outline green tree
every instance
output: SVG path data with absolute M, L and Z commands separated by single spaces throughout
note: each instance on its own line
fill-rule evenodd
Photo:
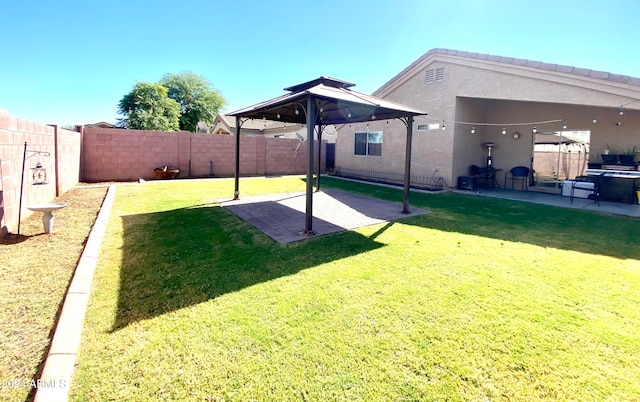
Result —
M 125 128 L 145 130 L 170 131 L 178 131 L 180 126 L 180 105 L 174 100 L 168 97 L 168 89 L 160 83 L 137 82 L 132 91 L 124 96 L 119 103 L 119 111 L 117 111 L 125 117 L 119 119 L 118 125 Z
M 219 91 L 213 89 L 210 83 L 203 77 L 188 71 L 184 71 L 179 74 L 165 74 L 160 82 L 163 85 L 168 88 L 168 97 L 174 100 L 180 104 L 180 129 L 188 131 L 195 132 L 199 121 L 203 121 L 210 126 L 213 122 L 226 101 Z

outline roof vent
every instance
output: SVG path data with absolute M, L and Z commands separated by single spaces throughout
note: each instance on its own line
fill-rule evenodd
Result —
M 444 81 L 445 77 L 445 67 L 440 67 L 436 69 L 434 69 L 426 70 L 425 77 L 425 82 L 426 84 L 430 84 L 435 82 Z
M 430 84 L 434 82 L 435 80 L 435 70 L 431 69 L 426 71 L 425 83 L 428 84 Z
M 338 79 L 332 77 L 324 76 L 319 77 L 319 78 L 300 84 L 285 88 L 284 90 L 292 92 L 304 91 L 317 85 L 322 84 L 326 86 L 337 88 L 349 88 L 355 86 L 355 84 Z

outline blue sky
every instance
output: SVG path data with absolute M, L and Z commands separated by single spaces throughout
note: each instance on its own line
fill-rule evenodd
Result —
M 229 101 L 225 111 L 233 111 L 283 94 L 283 88 L 326 75 L 354 82 L 358 91 L 371 93 L 429 50 L 438 47 L 561 64 L 640 77 L 640 0 L 537 0 L 461 0 L 457 1 L 401 0 L 229 1 L 183 0 L 179 1 L 151 0 L 57 1 L 5 1 L 2 7 L 2 33 L 0 37 L 0 107 L 14 117 L 45 123 L 66 124 L 85 124 L 101 121 L 116 122 L 118 101 L 139 81 L 157 82 L 165 73 L 187 70 L 206 77 Z

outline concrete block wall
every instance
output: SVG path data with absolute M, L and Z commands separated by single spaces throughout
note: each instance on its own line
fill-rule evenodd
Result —
M 80 176 L 80 164 L 81 142 L 80 133 L 56 127 L 54 127 L 54 131 L 57 128 L 57 154 L 56 152 L 58 170 L 57 185 L 57 194 L 58 196 L 66 192 L 75 186 L 79 182 Z
M 29 121 L 9 116 L 7 112 L 0 111 L 0 237 L 10 233 L 17 233 L 19 215 L 23 219 L 33 213 L 25 207 L 31 204 L 45 203 L 53 200 L 57 195 L 76 185 L 78 181 L 80 142 L 80 133 L 60 129 L 54 126 Z M 47 174 L 47 184 L 39 185 L 32 185 L 32 169 L 39 161 L 46 170 Z M 27 147 L 24 174 L 24 182 L 21 195 L 22 169 L 26 141 Z M 31 151 L 49 152 L 49 156 L 39 155 Z M 61 168 L 56 172 L 56 159 Z M 22 211 L 18 210 L 22 196 Z M 56 135 L 58 144 L 58 149 L 56 149 Z
M 235 137 L 184 132 L 158 132 L 154 131 L 110 129 L 91 127 L 78 127 L 79 132 L 66 130 L 54 125 L 48 125 L 15 118 L 0 110 L 0 235 L 4 237 L 8 232 L 17 233 L 18 221 L 20 214 L 23 219 L 31 214 L 26 205 L 48 202 L 72 188 L 80 181 L 122 181 L 143 179 L 155 179 L 154 168 L 165 165 L 177 166 L 181 171 L 180 177 L 209 177 L 212 169 L 214 177 L 229 177 L 235 174 Z M 307 144 L 302 144 L 296 139 L 271 138 L 259 137 L 241 137 L 240 148 L 240 172 L 242 176 L 263 175 L 300 174 L 306 172 L 307 158 Z M 47 171 L 47 185 L 32 185 L 31 169 L 39 160 Z M 49 152 L 49 157 L 28 152 L 25 167 L 21 215 L 19 209 L 22 165 L 25 141 L 30 151 Z M 325 168 L 325 142 L 323 142 L 322 172 Z
M 103 181 L 120 181 L 155 178 L 154 168 L 165 165 L 177 166 L 180 170 L 180 177 L 209 177 L 212 169 L 214 177 L 229 177 L 235 174 L 235 136 L 217 135 L 182 132 L 161 132 L 138 130 L 128 130 L 85 127 L 83 132 L 82 167 L 82 180 L 90 182 Z M 244 176 L 284 174 L 303 174 L 306 170 L 307 153 L 306 144 L 300 144 L 297 139 L 254 137 L 242 136 L 240 140 L 240 174 Z M 323 151 L 322 164 L 323 172 L 325 167 L 325 159 Z

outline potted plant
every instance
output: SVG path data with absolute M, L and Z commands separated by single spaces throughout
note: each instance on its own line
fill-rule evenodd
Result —
M 607 145 L 607 146 L 604 150 L 601 156 L 604 165 L 605 164 L 617 164 L 618 162 L 618 155 L 615 150 L 613 150 Z

